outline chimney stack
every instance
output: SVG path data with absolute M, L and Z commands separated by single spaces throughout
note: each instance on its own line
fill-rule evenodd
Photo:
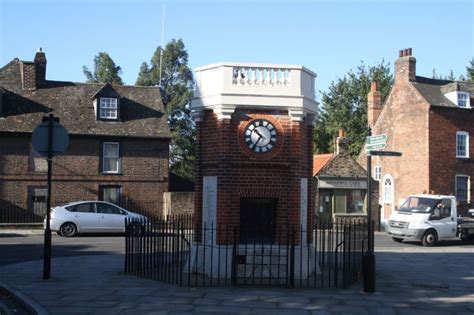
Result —
M 370 91 L 368 94 L 367 99 L 367 103 L 368 107 L 367 108 L 368 125 L 371 129 L 374 126 L 381 112 L 382 108 L 382 106 L 381 93 L 377 91 L 377 82 L 372 82 Z
M 39 48 L 35 56 L 34 60 L 36 76 L 36 86 L 44 84 L 46 80 L 46 66 L 47 62 L 45 54 L 42 50 L 42 48 Z
M 346 137 L 345 131 L 341 128 L 340 130 L 339 128 L 339 134 L 336 140 L 336 155 L 346 155 L 348 152 L 349 141 L 348 140 Z
M 35 90 L 41 85 L 45 83 L 46 67 L 46 62 L 47 64 L 45 54 L 40 47 L 36 54 L 33 62 L 25 61 L 21 61 L 20 64 L 22 87 L 25 90 Z
M 412 57 L 412 48 L 408 48 L 399 51 L 399 58 L 395 62 L 395 81 L 416 81 L 416 58 Z

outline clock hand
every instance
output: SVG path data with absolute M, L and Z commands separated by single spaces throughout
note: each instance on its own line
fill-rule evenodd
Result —
M 261 138 L 262 136 L 262 134 L 257 131 L 259 130 L 255 129 L 254 128 L 254 132 L 260 136 Z

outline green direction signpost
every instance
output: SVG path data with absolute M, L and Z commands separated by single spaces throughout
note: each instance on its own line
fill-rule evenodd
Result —
M 366 140 L 366 152 L 378 150 L 382 150 L 386 148 L 388 136 L 384 134 L 380 134 L 382 135 L 376 135 L 367 137 Z

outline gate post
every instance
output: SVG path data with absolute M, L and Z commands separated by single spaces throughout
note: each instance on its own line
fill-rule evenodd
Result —
M 233 242 L 232 257 L 232 262 L 231 281 L 232 285 L 234 286 L 236 285 L 237 267 L 237 260 L 236 262 L 237 250 L 236 248 L 237 244 L 237 234 L 236 236 L 237 231 L 237 227 L 235 225 L 234 228 Z
M 296 227 L 292 226 L 291 231 L 291 239 L 290 258 L 290 287 L 292 288 L 294 287 L 295 271 L 295 235 L 296 233 L 295 228 Z

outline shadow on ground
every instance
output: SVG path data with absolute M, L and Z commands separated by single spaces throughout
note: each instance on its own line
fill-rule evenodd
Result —
M 0 266 L 12 264 L 34 260 L 43 259 L 44 244 L 41 243 L 37 244 L 0 244 L 0 254 Z M 92 246 L 84 245 L 57 245 L 52 247 L 52 258 L 79 256 L 102 255 L 110 254 L 110 252 L 99 250 L 91 250 Z

